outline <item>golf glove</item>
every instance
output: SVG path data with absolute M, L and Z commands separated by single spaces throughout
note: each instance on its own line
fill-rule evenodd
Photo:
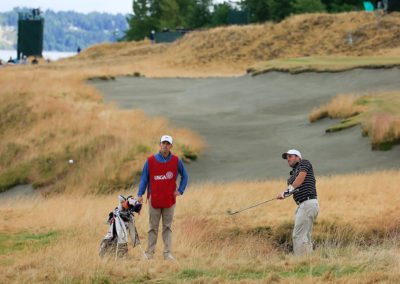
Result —
M 287 190 L 283 192 L 283 197 L 286 198 L 293 194 L 295 189 L 292 185 L 289 185 Z

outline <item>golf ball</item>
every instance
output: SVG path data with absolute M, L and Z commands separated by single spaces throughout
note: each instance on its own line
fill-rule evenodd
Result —
M 67 162 L 69 162 L 69 164 L 73 164 L 74 162 L 75 161 L 71 159 Z

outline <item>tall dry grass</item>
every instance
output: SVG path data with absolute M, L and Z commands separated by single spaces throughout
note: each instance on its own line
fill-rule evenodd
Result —
M 381 149 L 385 150 L 391 147 L 391 145 L 400 142 L 400 101 L 398 92 L 386 92 L 384 93 L 370 94 L 366 95 L 342 94 L 336 96 L 329 102 L 312 110 L 309 116 L 309 121 L 314 122 L 326 117 L 338 119 L 338 118 L 345 119 L 337 126 L 333 126 L 338 130 L 353 126 L 357 124 L 362 124 L 363 134 L 369 136 L 373 149 Z
M 366 107 L 362 105 L 357 105 L 357 102 L 361 96 L 352 94 L 348 95 L 340 94 L 331 99 L 331 101 L 321 106 L 314 108 L 311 112 L 309 116 L 309 121 L 312 122 L 328 117 L 332 119 L 347 118 L 358 114 L 365 111 Z
M 387 142 L 393 142 L 391 141 L 398 142 L 400 139 L 400 114 L 380 113 L 374 113 L 368 120 L 363 123 L 363 127 L 365 132 L 366 132 L 370 135 L 371 139 L 373 145 L 377 145 L 375 146 L 379 148 L 379 144 Z
M 399 248 L 400 218 L 398 214 L 400 198 L 397 193 L 400 176 L 398 170 L 370 173 L 318 178 L 318 194 L 321 210 L 314 229 L 314 238 L 317 242 L 317 248 L 313 255 L 308 257 L 293 257 L 287 250 L 293 223 L 295 205 L 292 200 L 277 201 L 231 216 L 225 214 L 228 209 L 239 209 L 272 197 L 284 187 L 284 180 L 222 184 L 201 184 L 190 186 L 185 194 L 178 199 L 173 231 L 173 251 L 179 262 L 167 263 L 162 260 L 162 242 L 160 237 L 155 260 L 150 262 L 142 261 L 140 248 L 131 248 L 127 260 L 116 260 L 112 258 L 100 259 L 97 254 L 98 244 L 108 229 L 104 222 L 110 210 L 116 206 L 117 194 L 102 196 L 83 196 L 79 194 L 53 197 L 42 200 L 24 200 L 3 202 L 0 211 L 0 252 L 2 248 L 1 238 L 5 235 L 17 235 L 26 232 L 38 234 L 51 231 L 58 234 L 48 243 L 38 248 L 33 241 L 26 241 L 24 247 L 17 247 L 6 253 L 0 253 L 1 273 L 0 283 L 27 282 L 77 282 L 92 283 L 117 282 L 230 283 L 237 280 L 247 283 L 273 280 L 285 283 L 324 282 L 332 283 L 343 282 L 396 281 L 399 276 Z M 135 219 L 144 248 L 146 246 L 147 212 L 147 208 Z
M 392 33 L 379 27 L 378 22 L 386 27 L 392 25 L 390 29 L 399 25 L 399 15 L 395 14 L 379 19 L 372 14 L 366 13 L 343 13 L 339 14 L 312 14 L 292 16 L 279 23 L 266 23 L 262 25 L 232 26 L 191 33 L 182 40 L 168 48 L 168 54 L 175 63 L 193 66 L 207 66 L 213 62 L 219 62 L 225 65 L 229 62 L 233 66 L 248 64 L 247 68 L 258 62 L 278 58 L 286 58 L 325 55 L 374 55 L 370 46 L 379 46 L 378 49 L 396 48 L 396 44 L 392 42 L 384 47 L 385 43 L 389 38 L 393 40 Z M 353 45 L 348 45 L 347 38 L 349 33 L 353 34 L 354 41 Z
M 159 137 L 166 132 L 176 137 L 174 152 L 183 157 L 188 150 L 198 154 L 204 144 L 199 136 L 188 130 L 173 128 L 166 119 L 158 118 L 149 118 L 141 110 L 121 110 L 110 104 L 104 104 L 100 95 L 93 87 L 85 83 L 85 79 L 91 76 L 91 72 L 72 70 L 50 70 L 46 68 L 16 68 L 1 69 L 0 84 L 0 106 L 1 120 L 0 133 L 1 137 L 0 146 L 0 184 L 2 191 L 17 183 L 32 183 L 47 193 L 55 192 L 74 191 L 83 193 L 106 192 L 128 187 L 137 182 L 145 159 L 150 154 L 156 152 Z M 74 160 L 73 164 L 67 163 L 70 159 Z

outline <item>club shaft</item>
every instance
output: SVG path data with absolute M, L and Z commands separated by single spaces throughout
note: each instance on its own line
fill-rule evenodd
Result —
M 254 205 L 250 206 L 234 212 L 230 213 L 230 215 L 236 214 L 249 209 L 256 207 L 265 203 L 267 203 L 276 199 L 277 198 L 274 198 L 267 200 Z

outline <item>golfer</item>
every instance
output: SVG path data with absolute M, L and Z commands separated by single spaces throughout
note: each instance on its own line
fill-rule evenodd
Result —
M 175 260 L 171 252 L 172 246 L 172 230 L 171 230 L 174 213 L 176 198 L 184 193 L 188 180 L 188 176 L 182 161 L 176 156 L 171 153 L 171 149 L 173 146 L 173 138 L 168 135 L 163 135 L 160 140 L 160 150 L 158 154 L 153 155 L 147 159 L 144 165 L 140 181 L 137 200 L 141 203 L 143 202 L 143 196 L 147 189 L 149 201 L 149 219 L 148 246 L 146 252 L 147 259 L 152 259 L 154 256 L 158 233 L 160 219 L 162 219 L 162 236 L 164 244 L 164 260 Z M 179 187 L 177 190 L 176 183 L 178 174 L 181 176 Z
M 313 247 L 311 235 L 314 222 L 319 212 L 319 205 L 317 200 L 316 183 L 312 165 L 308 160 L 303 159 L 301 154 L 298 150 L 292 149 L 282 154 L 282 158 L 287 160 L 288 164 L 292 169 L 289 177 L 287 181 L 288 189 L 277 196 L 278 199 L 284 199 L 293 194 L 294 200 L 298 206 L 295 215 L 295 222 L 292 236 L 293 238 L 293 247 L 295 255 L 302 255 L 312 253 Z

